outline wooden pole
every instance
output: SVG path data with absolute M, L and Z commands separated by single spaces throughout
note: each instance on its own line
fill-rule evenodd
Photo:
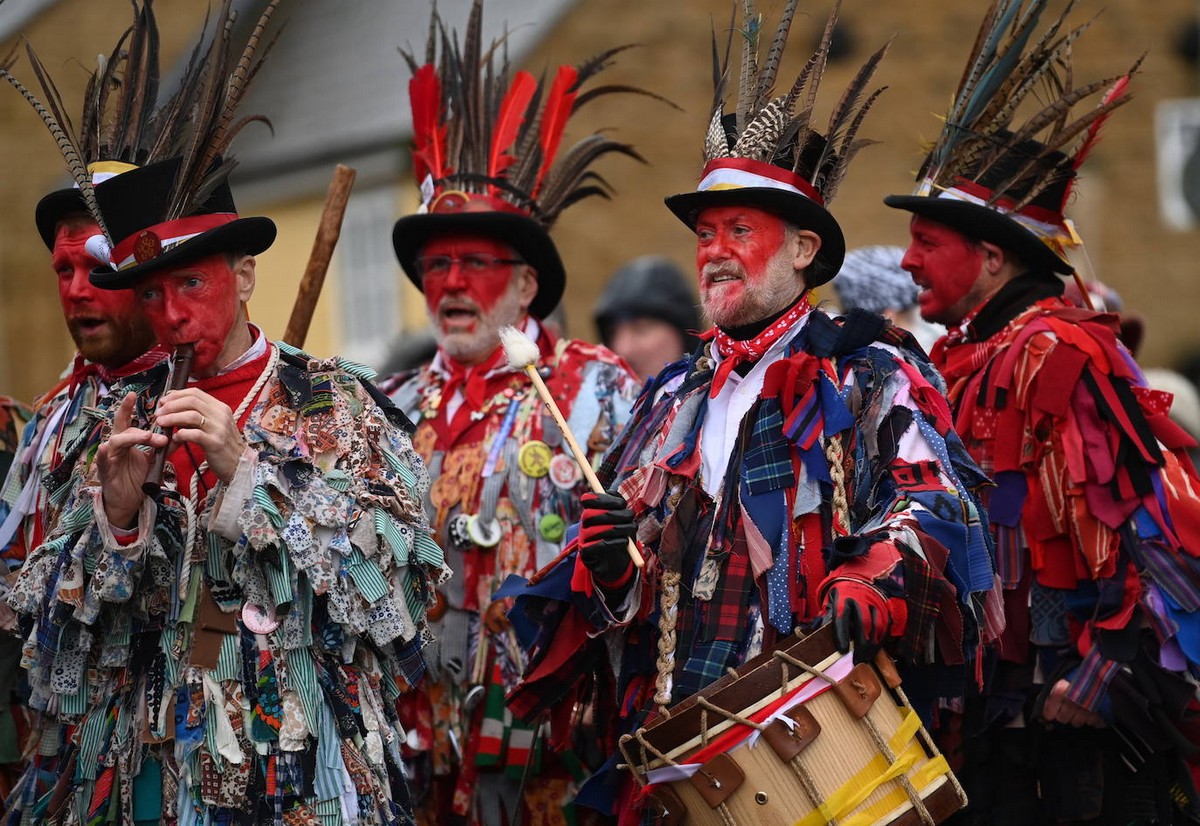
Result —
M 524 368 L 542 399 L 550 411 L 592 491 L 597 494 L 603 494 L 605 491 L 595 474 L 588 457 L 581 448 L 559 409 L 557 404 L 538 372 L 534 364 L 529 364 Z M 644 567 L 644 558 L 631 538 L 626 546 L 629 556 L 636 568 L 640 569 Z
M 283 341 L 298 348 L 303 347 L 334 249 L 338 240 L 347 202 L 356 176 L 356 170 L 338 163 L 333 175 L 308 263 L 301 280 L 290 318 L 283 336 Z

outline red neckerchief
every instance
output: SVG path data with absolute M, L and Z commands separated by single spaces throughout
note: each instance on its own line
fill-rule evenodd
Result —
M 470 410 L 481 410 L 487 398 L 488 375 L 503 363 L 505 357 L 503 347 L 498 347 L 484 363 L 472 366 L 463 365 L 452 358 L 444 356 L 444 365 L 448 373 L 442 392 L 444 401 L 452 398 L 456 390 L 461 388 L 464 399 L 464 406 Z
M 742 363 L 753 363 L 759 360 L 783 335 L 787 331 L 811 309 L 806 293 L 783 315 L 752 339 L 741 341 L 732 338 L 718 327 L 712 328 L 699 336 L 705 340 L 713 339 L 716 352 L 721 355 L 722 360 L 716 369 L 709 398 L 715 398 L 734 369 Z

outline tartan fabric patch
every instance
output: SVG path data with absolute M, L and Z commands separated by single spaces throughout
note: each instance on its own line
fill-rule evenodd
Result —
M 743 478 L 750 494 L 759 494 L 794 486 L 795 479 L 790 442 L 783 436 L 783 418 L 778 400 L 769 398 L 761 400 L 758 413 L 751 433 L 743 467 Z

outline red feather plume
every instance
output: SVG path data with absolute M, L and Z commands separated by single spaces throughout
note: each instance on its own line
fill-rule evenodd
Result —
M 577 91 L 575 87 L 578 77 L 578 72 L 575 67 L 565 65 L 560 67 L 548 94 L 543 112 L 539 140 L 542 151 L 541 165 L 534 189 L 535 196 L 547 171 L 552 165 L 573 107 Z
M 537 89 L 537 81 L 528 71 L 518 71 L 515 75 L 512 83 L 500 106 L 491 138 L 488 165 L 488 177 L 499 178 L 515 159 L 508 151 L 515 142 L 531 101 Z
M 436 179 L 446 175 L 445 162 L 444 139 L 445 129 L 442 125 L 442 95 L 440 81 L 433 63 L 420 66 L 409 81 L 409 89 L 414 141 L 413 151 L 414 175 L 418 183 L 423 181 L 428 173 Z
M 1088 129 L 1087 136 L 1075 156 L 1072 166 L 1078 170 L 1089 155 L 1098 141 L 1102 127 L 1113 113 L 1109 112 L 1095 119 Z M 1130 75 L 1127 74 L 1118 79 L 1105 95 L 1101 102 L 1101 106 L 1107 105 L 1125 93 L 1130 81 Z

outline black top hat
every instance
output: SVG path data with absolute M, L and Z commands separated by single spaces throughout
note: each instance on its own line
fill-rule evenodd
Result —
M 888 196 L 883 200 L 888 206 L 909 211 L 950 227 L 968 237 L 991 242 L 1018 255 L 1034 272 L 1070 274 L 1075 270 L 1065 258 L 1063 246 L 1072 236 L 1061 210 L 1075 175 L 1066 155 L 1060 152 L 1045 153 L 1044 144 L 1028 139 L 1014 145 L 1004 143 L 1013 137 L 1011 132 L 999 130 L 992 137 L 1003 152 L 986 170 L 970 169 L 951 186 L 935 187 L 930 183 L 921 188 L 926 194 Z M 1063 170 L 1047 184 L 1037 176 L 1020 175 L 1034 163 L 1038 168 Z M 1034 185 L 1045 186 L 1031 198 L 1027 198 Z M 1013 206 L 1028 200 L 1014 211 Z M 997 198 L 995 193 L 1003 191 L 1003 197 Z
M 393 229 L 393 248 L 408 278 L 421 289 L 415 258 L 425 243 L 437 236 L 478 233 L 509 244 L 537 273 L 538 291 L 528 311 L 542 319 L 558 305 L 566 283 L 563 264 L 548 232 L 563 210 L 587 197 L 608 194 L 606 184 L 592 168 L 597 159 L 614 152 L 642 160 L 631 147 L 600 133 L 588 135 L 569 148 L 561 144 L 565 127 L 581 102 L 612 93 L 639 92 L 630 86 L 613 84 L 585 89 L 587 82 L 611 65 L 622 46 L 577 67 L 565 65 L 538 80 L 526 70 L 510 74 L 502 37 L 484 46 L 481 5 L 477 4 L 459 42 L 457 32 L 431 40 L 423 61 L 404 51 L 413 73 L 408 85 L 413 129 L 413 172 L 422 194 L 422 212 L 399 219 Z M 430 30 L 452 31 L 434 8 Z
M 89 275 L 92 284 L 105 289 L 127 289 L 147 275 L 217 253 L 230 252 L 257 254 L 269 248 L 276 236 L 276 225 L 266 217 L 238 218 L 229 184 L 223 180 L 198 210 L 183 218 L 166 221 L 166 210 L 181 162 L 181 158 L 172 158 L 121 174 L 96 189 L 98 203 L 114 245 L 111 255 L 111 267 L 98 267 Z
M 416 260 L 423 246 L 434 237 L 457 234 L 479 234 L 494 238 L 511 246 L 523 260 L 536 271 L 538 291 L 529 308 L 534 317 L 543 318 L 557 306 L 565 289 L 565 270 L 555 245 L 543 226 L 508 202 L 499 198 L 451 191 L 442 194 L 431 206 L 430 211 L 402 217 L 395 223 L 392 236 L 395 253 L 407 276 L 418 289 L 422 289 L 421 277 L 416 266 Z
M 669 196 L 663 201 L 679 219 L 694 231 L 699 212 L 708 207 L 742 205 L 765 209 L 800 227 L 817 233 L 822 241 L 816 259 L 825 265 L 818 270 L 819 278 L 809 281 L 809 286 L 816 286 L 834 278 L 845 256 L 845 240 L 840 226 L 825 206 L 825 199 L 809 181 L 813 176 L 811 169 L 827 145 L 824 136 L 810 130 L 798 164 L 794 160 L 794 143 L 789 142 L 776 151 L 770 163 L 739 157 L 715 158 L 708 163 L 696 191 Z M 727 135 L 734 135 L 735 114 L 724 115 L 723 122 Z
M 48 249 L 53 249 L 59 221 L 68 215 L 76 213 L 88 214 L 88 210 L 79 189 L 72 187 L 51 192 L 42 198 L 38 203 L 35 210 L 35 220 L 39 235 Z

